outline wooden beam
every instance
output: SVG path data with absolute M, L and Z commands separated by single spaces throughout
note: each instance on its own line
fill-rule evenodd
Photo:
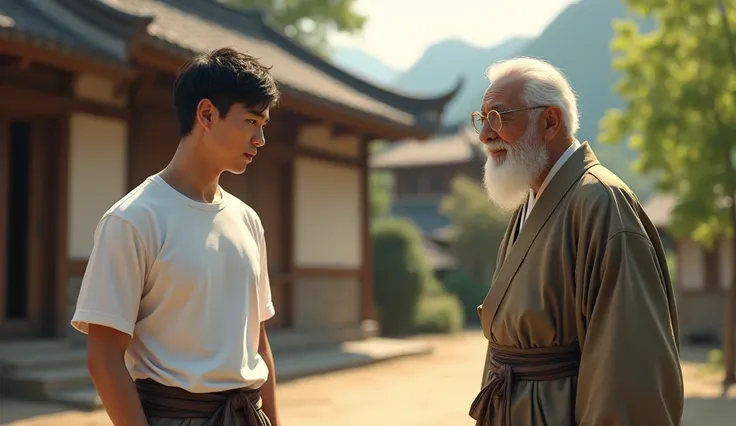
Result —
M 129 114 L 129 109 L 76 98 L 69 96 L 53 94 L 39 90 L 15 87 L 5 84 L 0 84 L 0 99 L 6 100 L 0 108 L 12 113 L 39 115 L 67 115 L 71 112 L 80 112 L 100 116 L 126 119 Z
M 345 268 L 323 267 L 297 267 L 291 275 L 296 278 L 356 278 L 361 277 L 362 273 L 361 269 L 357 268 Z
M 132 79 L 135 75 L 135 70 L 124 65 L 107 62 L 93 60 L 80 55 L 71 55 L 62 53 L 59 49 L 53 48 L 45 48 L 37 46 L 31 43 L 18 40 L 6 39 L 0 39 L 0 54 L 5 54 L 19 57 L 22 64 L 38 63 L 65 70 L 76 72 L 86 72 L 113 79 L 124 78 Z
M 412 127 L 389 123 L 384 119 L 369 117 L 360 117 L 353 113 L 348 112 L 349 107 L 340 108 L 311 101 L 298 97 L 285 94 L 279 107 L 296 112 L 310 118 L 315 118 L 337 126 L 353 129 L 353 133 L 360 133 L 368 135 L 374 139 L 381 139 L 396 140 L 415 137 L 422 138 L 429 136 L 428 134 Z
M 349 157 L 324 151 L 301 147 L 296 146 L 294 149 L 295 156 L 309 158 L 334 163 L 336 164 L 357 167 L 361 167 L 361 160 L 359 159 Z
M 188 59 L 144 44 L 136 44 L 132 50 L 131 55 L 133 61 L 145 68 L 150 68 L 161 71 L 177 74 L 182 66 L 185 64 Z

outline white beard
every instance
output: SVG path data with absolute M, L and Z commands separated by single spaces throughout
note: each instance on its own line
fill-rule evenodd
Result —
M 488 157 L 484 167 L 484 186 L 491 201 L 504 211 L 513 211 L 523 203 L 527 198 L 532 184 L 542 173 L 549 157 L 548 151 L 542 142 L 537 139 L 536 129 L 531 125 L 525 134 L 513 145 L 503 141 L 489 143 L 486 152 Z M 502 160 L 495 160 L 488 151 L 488 148 L 492 149 L 505 148 L 506 152 Z

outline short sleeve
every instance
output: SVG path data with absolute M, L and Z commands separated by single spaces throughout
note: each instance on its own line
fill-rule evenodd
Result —
M 275 315 L 275 308 L 273 302 L 268 269 L 267 252 L 265 238 L 263 230 L 260 231 L 258 240 L 260 264 L 260 274 L 258 282 L 259 316 L 259 320 L 262 322 L 266 321 Z
M 146 248 L 136 229 L 127 221 L 115 215 L 107 215 L 101 220 L 95 233 L 94 244 L 82 282 L 72 323 L 73 327 L 83 333 L 88 333 L 89 324 L 107 326 L 132 336 L 137 318 L 139 306 L 146 275 Z

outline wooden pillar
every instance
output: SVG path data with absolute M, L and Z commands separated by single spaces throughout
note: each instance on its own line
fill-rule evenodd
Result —
M 59 137 L 55 153 L 56 157 L 56 167 L 55 210 L 56 214 L 55 237 L 55 260 L 54 264 L 55 290 L 55 296 L 54 336 L 59 337 L 64 337 L 68 331 L 67 320 L 67 295 L 69 283 L 68 235 L 69 177 L 70 117 L 68 116 L 58 118 L 56 127 Z
M 369 152 L 369 143 L 370 139 L 364 137 L 361 143 L 361 171 L 362 179 L 361 191 L 362 237 L 363 241 L 362 248 L 362 274 L 361 317 L 363 321 L 375 319 L 373 292 L 373 251 L 371 227 L 370 183 Z

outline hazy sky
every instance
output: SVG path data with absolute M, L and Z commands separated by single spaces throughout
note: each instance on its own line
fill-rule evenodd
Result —
M 399 69 L 406 69 L 416 62 L 427 47 L 439 41 L 450 38 L 459 39 L 478 46 L 491 46 L 510 37 L 522 35 L 533 36 L 539 34 L 553 18 L 569 4 L 577 0 L 364 0 L 357 0 L 356 9 L 367 17 L 367 22 L 361 34 L 356 37 L 337 35 L 331 39 L 335 46 L 349 46 L 359 48 L 390 66 Z

